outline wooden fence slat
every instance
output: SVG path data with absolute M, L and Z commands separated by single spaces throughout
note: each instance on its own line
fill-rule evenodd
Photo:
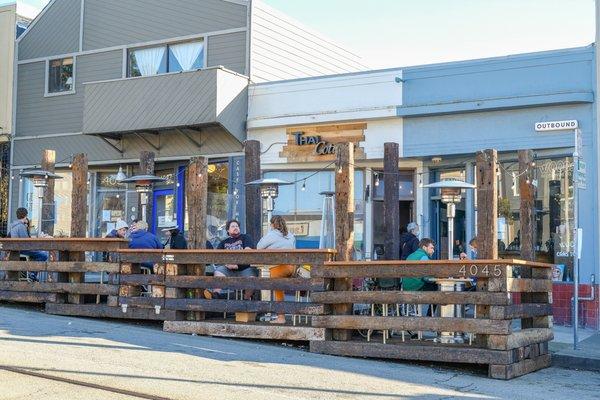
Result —
M 311 294 L 312 301 L 319 303 L 332 304 L 353 302 L 351 303 L 386 304 L 475 304 L 498 305 L 509 305 L 511 302 L 510 298 L 504 293 L 480 292 L 419 292 L 397 291 L 365 291 L 343 292 L 325 291 L 327 292 L 316 292 Z
M 85 283 L 47 282 L 6 281 L 0 281 L 0 290 L 30 292 L 43 292 L 62 293 L 85 294 L 114 295 L 118 295 L 118 286 L 113 285 Z
M 117 301 L 117 305 L 120 306 L 126 304 L 133 307 L 141 307 L 152 308 L 157 305 L 164 307 L 165 299 L 158 297 L 143 297 L 118 297 Z
M 536 358 L 526 359 L 516 363 L 505 365 L 490 365 L 489 370 L 489 377 L 496 379 L 502 379 L 506 380 L 521 376 L 537 370 L 549 367 L 551 363 L 551 359 L 549 354 L 545 354 L 537 357 Z
M 298 314 L 309 315 L 319 315 L 325 313 L 325 308 L 324 304 L 296 302 L 280 302 L 258 301 L 232 300 L 217 300 L 195 299 L 165 299 L 165 308 L 173 310 L 198 311 L 211 312 L 248 312 L 265 313 L 269 312 L 274 313 Z
M 174 320 L 177 312 L 169 310 L 161 310 L 158 315 L 153 308 L 138 308 L 128 307 L 124 313 L 120 307 L 113 307 L 102 304 L 65 304 L 47 303 L 45 308 L 47 313 L 51 314 L 88 317 L 105 318 L 140 319 L 145 320 Z
M 148 274 L 124 274 L 118 275 L 114 274 L 114 275 L 109 276 L 109 283 L 113 284 L 130 285 L 164 285 L 164 275 Z
M 40 271 L 63 272 L 98 272 L 119 273 L 119 263 L 97 262 L 65 262 L 63 261 L 55 262 L 21 261 L 5 261 L 0 264 L 0 270 L 11 271 Z
M 525 318 L 538 317 L 552 315 L 552 305 L 547 303 L 531 304 L 520 304 L 505 306 L 491 305 L 490 308 L 489 319 L 512 319 Z
M 547 279 L 504 278 L 506 279 L 498 278 L 490 278 L 488 284 L 488 291 L 495 292 L 548 292 L 552 292 L 552 281 Z
M 272 324 L 262 325 L 257 323 L 249 324 L 222 322 L 188 321 L 165 321 L 163 328 L 164 331 L 169 332 L 193 334 L 214 336 L 240 338 L 248 338 L 278 340 L 313 341 L 325 340 L 325 329 L 311 327 L 295 326 L 280 326 Z
M 473 278 L 477 277 L 482 278 L 499 278 L 506 277 L 507 266 L 502 264 L 470 264 L 470 263 L 447 265 L 406 265 L 401 260 L 395 265 L 373 265 L 369 264 L 361 265 L 339 265 L 333 266 L 325 265 L 311 275 L 315 277 L 332 278 L 354 278 L 359 277 L 382 278 L 419 277 L 429 276 L 431 277 L 446 278 L 450 276 L 458 278 Z
M 424 330 L 458 332 L 464 332 L 486 334 L 508 334 L 511 332 L 510 321 L 466 318 L 415 317 L 390 317 L 368 316 L 327 315 L 329 316 L 315 316 L 312 320 L 312 326 L 333 329 L 348 329 L 352 330 L 361 329 L 390 330 L 408 330 L 415 331 Z
M 113 252 L 127 247 L 128 241 L 124 239 L 100 238 L 4 238 L 0 240 L 0 250 L 9 251 L 41 250 L 48 251 L 72 251 L 76 252 L 91 251 L 106 251 Z
M 272 279 L 254 278 L 232 277 L 184 276 L 171 276 L 167 275 L 165 279 L 165 286 L 172 288 L 212 288 L 233 289 L 237 290 L 242 289 L 267 290 L 287 290 L 294 291 L 298 290 L 321 291 L 325 289 L 325 284 L 323 279 L 317 278 L 303 279 L 305 278 L 280 278 Z
M 430 361 L 447 362 L 451 363 L 500 364 L 507 364 L 512 362 L 512 353 L 505 351 L 491 350 L 472 347 L 438 346 L 406 344 L 385 344 L 373 342 L 369 343 L 362 342 L 344 341 L 321 341 L 321 342 L 310 342 L 310 351 L 317 353 L 334 355 L 392 359 Z
M 487 347 L 491 349 L 504 350 L 508 350 L 522 347 L 537 343 L 551 341 L 554 337 L 553 330 L 549 328 L 533 328 L 529 329 L 526 329 L 512 333 L 508 335 L 489 335 L 487 339 Z
M 2 290 L 0 293 L 0 300 L 7 301 L 21 302 L 32 303 L 36 303 L 57 302 L 57 293 L 26 292 L 22 291 L 8 291 Z

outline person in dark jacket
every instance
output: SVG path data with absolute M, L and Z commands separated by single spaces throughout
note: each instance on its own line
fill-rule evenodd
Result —
M 168 232 L 169 236 L 167 241 L 164 246 L 165 248 L 176 249 L 187 249 L 188 247 L 187 241 L 182 233 L 177 226 L 178 225 L 174 225 L 161 230 L 164 232 Z
M 147 231 L 149 225 L 144 221 L 140 221 L 135 225 L 136 229 L 130 235 L 129 249 L 163 249 L 163 246 L 159 239 L 156 235 L 152 233 Z M 153 272 L 153 263 L 142 263 L 142 266 L 149 269 Z
M 116 223 L 115 229 L 112 230 L 104 237 L 109 238 L 125 238 L 126 235 L 129 228 L 129 227 L 126 222 L 122 220 L 118 220 Z
M 410 255 L 419 249 L 419 237 L 418 239 L 419 231 L 419 227 L 417 223 L 412 222 L 407 225 L 407 232 L 401 235 L 400 242 L 401 260 L 406 260 L 409 255 Z

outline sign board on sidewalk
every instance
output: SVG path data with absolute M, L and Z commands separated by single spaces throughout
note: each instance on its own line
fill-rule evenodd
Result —
M 539 122 L 535 123 L 535 131 L 542 132 L 546 131 L 569 130 L 578 128 L 578 120 L 564 120 L 562 121 L 553 121 Z

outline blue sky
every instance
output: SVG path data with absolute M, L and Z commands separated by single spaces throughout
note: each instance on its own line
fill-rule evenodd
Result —
M 270 5 L 353 50 L 364 57 L 366 64 L 376 68 L 412 65 L 477 58 L 588 45 L 594 41 L 594 0 L 262 0 Z M 19 5 L 41 8 L 48 0 L 18 0 Z

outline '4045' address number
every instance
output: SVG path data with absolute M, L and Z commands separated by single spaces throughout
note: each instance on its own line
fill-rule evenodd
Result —
M 501 265 L 489 265 L 487 264 L 483 265 L 479 265 L 474 264 L 470 265 L 462 265 L 459 271 L 463 276 L 482 276 L 480 275 L 498 277 L 502 276 L 503 270 Z

